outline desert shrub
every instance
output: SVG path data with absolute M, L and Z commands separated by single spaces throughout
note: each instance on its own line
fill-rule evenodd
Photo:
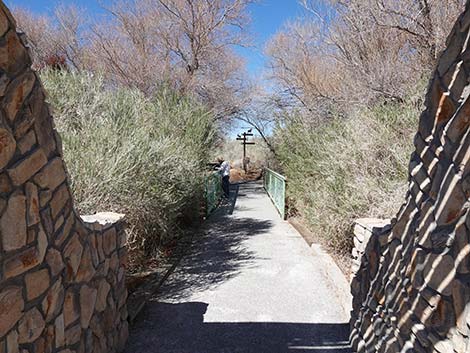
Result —
M 214 138 L 213 116 L 202 106 L 186 98 L 178 96 L 163 88 L 157 96 L 149 98 L 138 91 L 126 88 L 107 87 L 103 79 L 97 75 L 59 72 L 43 72 L 42 76 L 54 113 L 56 126 L 62 137 L 64 154 L 77 207 L 82 214 L 105 210 L 125 213 L 129 224 L 129 243 L 132 248 L 142 250 L 148 255 L 155 254 L 161 245 L 169 242 L 180 234 L 180 225 L 189 212 L 196 216 L 199 211 L 199 203 L 202 193 L 202 171 Z
M 330 120 L 315 128 L 310 128 L 296 118 L 287 119 L 288 123 L 277 129 L 276 138 L 280 164 L 288 180 L 288 196 L 291 203 L 291 213 L 299 213 L 317 237 L 336 252 L 345 254 L 350 252 L 352 239 L 350 231 L 354 220 L 361 217 L 372 217 L 389 218 L 394 216 L 402 202 L 406 193 L 408 161 L 412 151 L 412 144 L 420 109 L 419 104 L 408 101 L 406 103 L 379 105 L 371 109 L 363 109 L 348 118 L 338 118 Z

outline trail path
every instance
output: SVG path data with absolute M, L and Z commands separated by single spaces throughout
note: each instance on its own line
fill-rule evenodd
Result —
M 208 221 L 203 235 L 195 238 L 193 246 L 161 289 L 157 297 L 148 304 L 137 324 L 133 326 L 129 343 L 126 352 L 131 353 L 279 353 L 290 352 L 349 353 L 348 338 L 349 297 L 347 281 L 327 255 L 309 247 L 298 232 L 286 222 L 282 221 L 260 184 L 251 183 L 233 187 L 233 198 Z

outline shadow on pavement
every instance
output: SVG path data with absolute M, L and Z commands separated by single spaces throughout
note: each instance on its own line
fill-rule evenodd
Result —
M 231 184 L 230 187 L 230 198 L 228 199 L 222 199 L 222 200 L 218 208 L 211 217 L 211 219 L 223 216 L 232 215 L 234 211 L 239 194 L 239 184 Z
M 148 303 L 139 321 L 132 326 L 126 353 L 308 353 L 350 353 L 348 324 L 266 322 L 203 322 L 209 304 L 202 302 L 188 302 L 189 298 L 195 293 L 213 289 L 248 268 L 253 268 L 258 256 L 248 248 L 245 242 L 252 237 L 262 237 L 269 232 L 274 225 L 272 221 L 247 217 L 241 218 L 232 215 L 238 199 L 258 197 L 264 192 L 260 184 L 243 185 L 243 193 L 239 192 L 238 185 L 232 185 L 232 197 L 219 208 L 209 219 L 202 235 L 194 237 L 193 244 L 174 272 L 160 289 L 158 297 Z M 244 195 L 245 190 L 249 196 Z
M 177 304 L 151 302 L 148 306 L 144 318 L 133 328 L 132 339 L 127 348 L 126 353 L 245 353 L 285 353 L 289 352 L 306 353 L 350 353 L 349 340 L 349 324 L 320 324 L 247 322 L 243 323 L 205 323 L 203 318 L 209 304 L 198 302 L 192 302 Z
M 210 217 L 210 219 L 217 219 L 217 217 L 231 215 L 233 214 L 238 198 L 255 198 L 265 194 L 265 192 L 262 183 L 258 181 L 250 181 L 248 182 L 242 182 L 230 185 L 230 198 L 222 200 L 217 210 Z M 243 193 L 240 193 L 240 186 L 243 185 Z
M 163 300 L 167 299 L 176 300 L 186 299 L 193 294 L 204 290 L 211 289 L 237 275 L 240 271 L 253 265 L 255 257 L 254 253 L 246 248 L 243 243 L 249 238 L 261 235 L 269 232 L 273 225 L 271 221 L 248 218 L 237 218 L 231 216 L 235 207 L 238 196 L 238 185 L 232 185 L 230 200 L 225 201 L 215 213 L 210 217 L 201 235 L 196 235 L 193 239 L 191 248 L 181 261 L 174 272 L 160 289 L 158 297 Z

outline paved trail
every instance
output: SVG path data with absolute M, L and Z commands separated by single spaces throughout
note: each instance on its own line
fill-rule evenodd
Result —
M 311 249 L 294 228 L 280 218 L 260 184 L 253 183 L 234 187 L 234 194 L 231 204 L 221 208 L 208 223 L 203 236 L 197 237 L 191 250 L 161 289 L 157 298 L 147 306 L 139 321 L 134 325 L 126 352 L 131 353 L 282 353 L 286 352 L 349 353 L 348 338 L 348 284 L 328 257 Z

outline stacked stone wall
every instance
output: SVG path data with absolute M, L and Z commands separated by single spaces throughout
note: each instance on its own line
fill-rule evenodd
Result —
M 14 20 L 5 5 L 0 0 L 0 353 L 85 352 L 122 352 L 128 334 L 125 277 L 126 254 L 123 218 L 114 214 L 100 214 L 81 218 L 75 213 L 67 176 L 62 157 L 60 138 L 54 129 L 53 122 L 38 75 L 31 68 L 31 61 L 24 38 L 17 33 Z
M 356 255 L 359 267 L 352 280 L 353 303 L 352 322 L 352 343 L 356 352 L 422 352 L 459 353 L 470 352 L 470 136 L 470 11 L 468 3 L 467 8 L 458 20 L 447 42 L 447 48 L 440 59 L 430 85 L 426 100 L 426 108 L 420 119 L 418 132 L 415 138 L 415 151 L 412 156 L 409 171 L 409 190 L 404 204 L 397 216 L 387 227 L 370 227 L 369 240 L 364 242 L 357 241 Z

